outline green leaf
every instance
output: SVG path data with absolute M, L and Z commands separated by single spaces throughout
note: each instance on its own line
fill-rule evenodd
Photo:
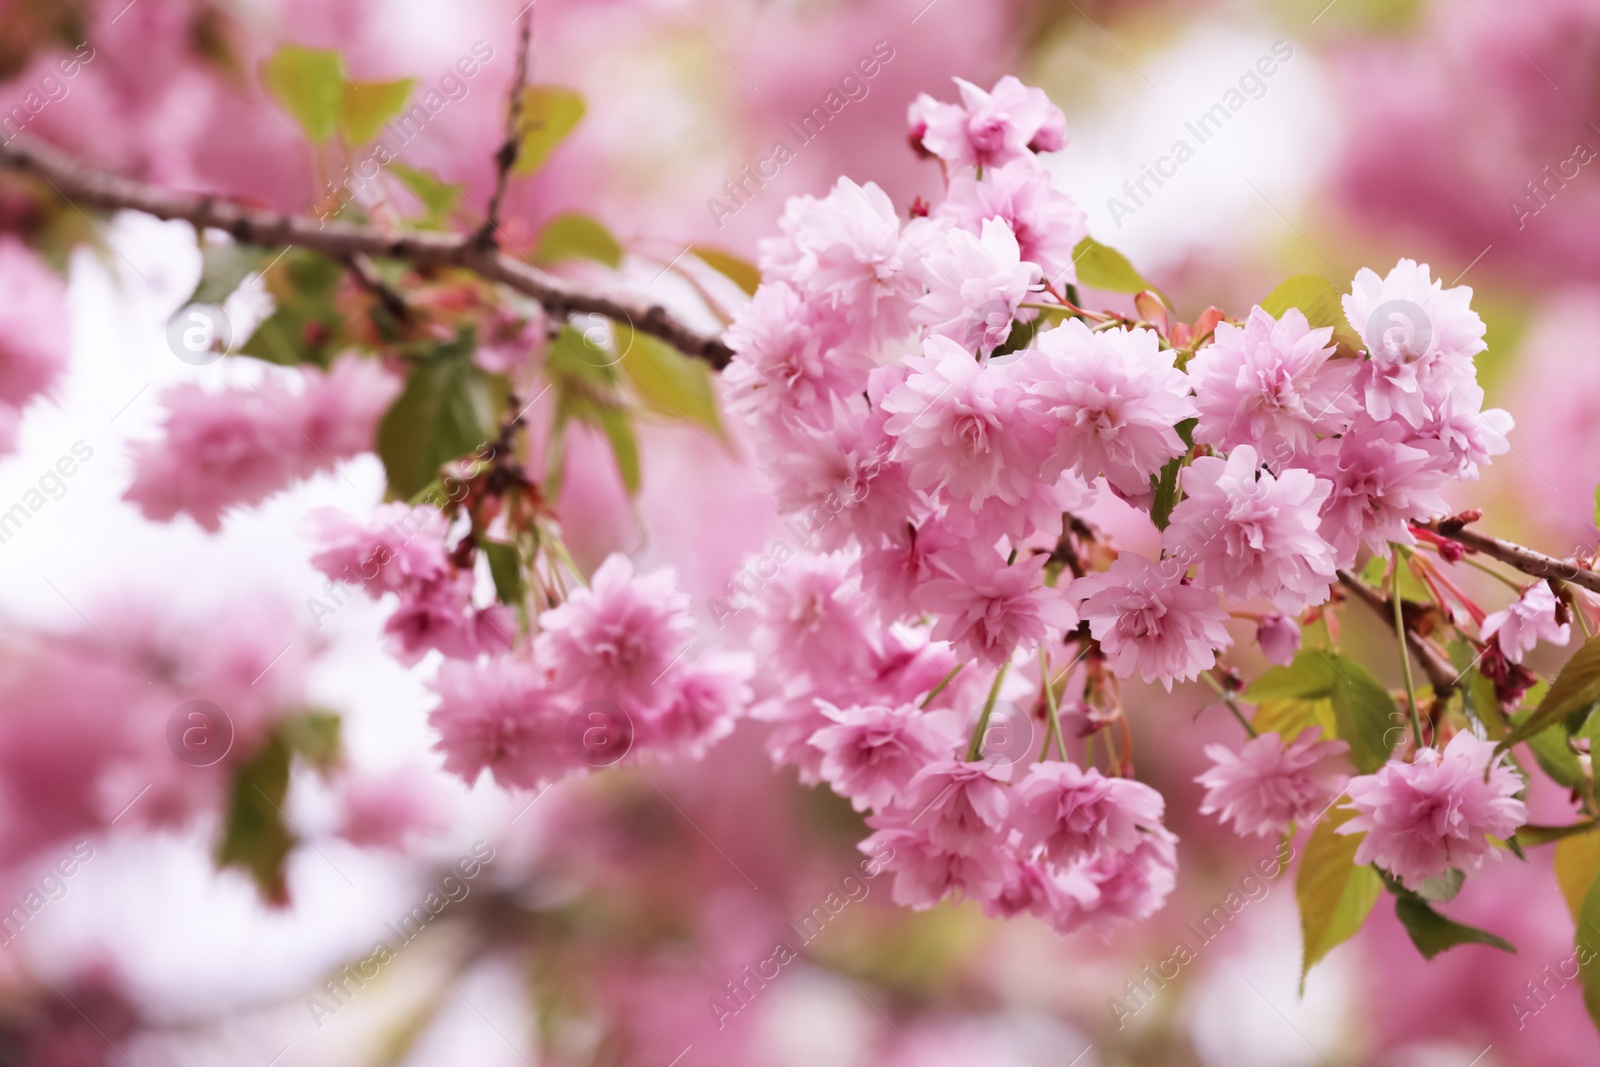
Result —
M 1516 830 L 1514 836 L 1520 845 L 1526 848 L 1565 840 L 1573 837 L 1593 833 L 1597 827 L 1593 819 L 1576 823 L 1556 826 L 1525 824 Z
M 1256 711 L 1251 719 L 1251 725 L 1259 733 L 1276 733 L 1287 742 L 1293 740 L 1308 728 L 1317 729 L 1324 738 L 1337 737 L 1337 726 L 1330 699 L 1291 699 L 1265 701 L 1257 705 Z
M 1335 340 L 1359 351 L 1362 347 L 1362 342 L 1348 321 L 1343 309 L 1341 295 L 1329 280 L 1319 274 L 1307 273 L 1292 276 L 1280 284 L 1259 303 L 1261 307 L 1276 318 L 1281 318 L 1285 311 L 1292 307 L 1301 311 L 1312 328 L 1333 327 Z
M 1511 728 L 1500 706 L 1494 686 L 1476 667 L 1477 653 L 1474 647 L 1465 640 L 1459 639 L 1450 642 L 1447 649 L 1450 661 L 1460 676 L 1459 683 L 1464 709 L 1471 717 L 1484 725 L 1491 740 L 1506 736 Z
M 1590 832 L 1562 838 L 1554 850 L 1554 870 L 1559 887 L 1575 921 L 1581 922 L 1584 903 L 1592 886 L 1600 879 L 1600 833 Z
M 216 857 L 218 868 L 239 867 L 251 876 L 265 900 L 277 907 L 290 903 L 284 873 L 284 863 L 297 839 L 286 824 L 282 809 L 289 785 L 290 749 L 277 733 L 270 734 L 261 749 L 235 771 Z
M 1593 938 L 1600 935 L 1600 880 L 1595 880 L 1584 895 L 1577 919 L 1576 944 L 1579 950 L 1577 954 L 1584 993 L 1584 1003 L 1593 1021 L 1600 1025 L 1600 954 L 1586 947 L 1593 944 Z
M 725 436 L 713 389 L 712 374 L 706 362 L 689 358 L 654 337 L 636 332 L 626 322 L 615 325 L 615 344 L 622 357 L 619 365 L 632 383 L 640 401 L 646 409 L 667 417 L 696 423 L 720 436 Z
M 312 142 L 320 144 L 327 143 L 337 128 L 343 111 L 345 77 L 342 59 L 337 52 L 311 49 L 295 45 L 284 45 L 261 65 L 262 84 L 275 99 L 300 125 Z
M 337 713 L 322 711 L 309 711 L 284 719 L 277 728 L 289 750 L 319 770 L 328 771 L 343 763 L 342 719 Z
M 276 261 L 265 277 L 266 286 L 278 307 L 240 348 L 240 353 L 281 365 L 291 366 L 310 364 L 326 367 L 336 353 L 332 342 L 342 328 L 343 318 L 335 304 L 336 289 L 344 268 L 320 254 L 294 248 Z
M 1449 867 L 1443 874 L 1425 879 L 1420 883 L 1417 893 L 1425 899 L 1434 902 L 1447 902 L 1454 899 L 1459 893 L 1464 883 L 1465 875 L 1459 868 Z
M 341 122 L 346 142 L 352 147 L 364 145 L 371 141 L 383 126 L 403 110 L 415 83 L 411 77 L 396 80 L 376 82 L 345 82 L 342 87 Z
M 573 130 L 584 115 L 586 109 L 583 97 L 575 91 L 563 87 L 534 85 L 523 88 L 522 109 L 518 128 L 520 149 L 512 172 L 523 177 L 536 172 L 562 140 Z
M 1464 944 L 1484 944 L 1513 954 L 1517 951 L 1514 945 L 1495 934 L 1454 921 L 1436 912 L 1425 898 L 1388 879 L 1386 885 L 1396 897 L 1396 914 L 1416 947 L 1425 959 L 1431 960 L 1451 948 Z
M 1244 701 L 1255 703 L 1278 700 L 1315 699 L 1331 697 L 1334 681 L 1333 665 L 1326 654 L 1314 648 L 1302 647 L 1289 666 L 1273 667 L 1262 673 L 1242 694 Z
M 1350 745 L 1349 759 L 1361 774 L 1373 773 L 1385 763 L 1398 737 L 1390 730 L 1400 719 L 1394 698 L 1358 662 L 1335 653 L 1329 655 L 1334 671 L 1334 683 L 1331 695 L 1338 736 Z
M 1158 529 L 1165 530 L 1169 524 L 1171 513 L 1178 500 L 1179 474 L 1188 461 L 1188 453 L 1168 461 L 1157 475 L 1152 475 L 1151 480 L 1155 495 L 1150 514 Z M 1181 438 L 1192 448 L 1192 434 L 1199 420 L 1192 418 L 1181 421 L 1176 428 Z
M 564 471 L 564 432 L 569 421 L 578 420 L 604 433 L 612 448 L 620 474 L 629 493 L 635 493 L 641 484 L 637 444 L 618 389 L 617 355 L 589 335 L 581 334 L 570 326 L 564 326 L 550 347 L 544 368 L 557 393 L 547 454 L 545 494 L 553 499 L 559 493 Z
M 1301 920 L 1303 952 L 1300 988 L 1303 995 L 1306 974 L 1334 948 L 1354 936 L 1364 924 L 1382 888 L 1382 880 L 1371 866 L 1356 866 L 1354 857 L 1364 834 L 1338 835 L 1336 829 L 1356 815 L 1354 808 L 1344 807 L 1329 809 L 1311 831 L 1296 877 L 1295 893 Z
M 226 301 L 250 275 L 260 270 L 268 258 L 269 252 L 254 246 L 229 243 L 225 244 L 204 244 L 201 249 L 202 261 L 201 275 L 195 289 L 185 303 L 219 305 Z
M 1134 293 L 1155 288 L 1132 265 L 1123 254 L 1086 236 L 1076 246 L 1073 258 L 1079 283 L 1087 287 L 1107 292 Z
M 620 266 L 624 250 L 621 245 L 600 222 L 586 215 L 575 213 L 568 213 L 555 216 L 542 230 L 534 257 L 536 262 L 546 264 L 577 258 L 591 259 L 613 268 Z
M 1525 740 L 1574 713 L 1585 709 L 1600 701 L 1600 635 L 1589 640 L 1568 660 L 1536 708 L 1499 744 L 1498 749 L 1502 751 L 1521 741 Z
M 445 182 L 432 172 L 424 169 L 415 168 L 400 162 L 392 162 L 387 169 L 397 177 L 416 198 L 423 207 L 427 226 L 433 228 L 441 228 L 461 198 L 462 190 L 459 185 Z
M 636 495 L 641 487 L 641 477 L 638 450 L 631 420 L 626 411 L 619 408 L 601 407 L 594 412 L 594 420 L 609 442 L 625 488 L 630 496 Z
M 705 246 L 691 246 L 690 251 L 708 265 L 733 281 L 748 294 L 753 295 L 761 282 L 760 269 L 747 261 L 730 253 L 718 249 Z M 1596 511 L 1600 511 L 1599 503 Z
M 509 391 L 504 378 L 483 372 L 471 359 L 477 341 L 469 329 L 453 341 L 441 344 L 413 368 L 402 393 L 383 418 L 377 434 L 377 451 L 385 466 L 391 498 L 407 499 L 434 480 L 443 464 L 468 454 L 498 436 L 497 421 Z
M 513 544 L 485 539 L 479 543 L 488 562 L 498 599 L 504 604 L 515 606 L 523 603 L 525 591 L 517 548 Z

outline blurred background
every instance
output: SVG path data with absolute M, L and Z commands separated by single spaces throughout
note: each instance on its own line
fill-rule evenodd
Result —
M 47 502 L 0 542 L 0 910 L 13 909 L 0 935 L 0 1064 L 564 1064 L 654 1067 L 861 1067 L 1373 1064 L 1388 1067 L 1600 1063 L 1600 1045 L 1574 984 L 1545 979 L 1572 956 L 1572 927 L 1547 863 L 1508 864 L 1469 885 L 1452 913 L 1514 940 L 1515 957 L 1472 945 L 1423 963 L 1386 907 L 1300 986 L 1299 935 L 1291 882 L 1260 879 L 1279 843 L 1237 840 L 1197 814 L 1202 745 L 1227 733 L 1204 688 L 1140 689 L 1131 701 L 1142 777 L 1163 791 L 1180 844 L 1180 885 L 1161 916 L 1111 938 L 1060 938 L 1035 921 L 989 922 L 971 905 L 914 913 L 889 904 L 887 882 L 859 878 L 860 819 L 842 801 L 773 770 L 750 721 L 698 763 L 608 771 L 534 796 L 444 775 L 426 721 L 432 658 L 407 671 L 382 650 L 383 611 L 362 599 L 330 605 L 309 558 L 308 512 L 325 505 L 367 515 L 383 496 L 382 465 L 365 454 L 225 520 L 220 531 L 146 521 L 126 500 L 130 443 L 158 435 L 163 387 L 258 381 L 249 359 L 195 367 L 174 357 L 165 331 L 202 267 L 191 228 L 135 215 L 34 217 L 0 198 L 0 223 L 56 255 L 65 288 L 6 286 L 5 326 L 71 349 L 51 396 L 28 409 L 0 466 L 0 511 L 41 492 Z M 1511 449 L 1458 503 L 1488 509 L 1494 531 L 1559 555 L 1594 548 L 1593 485 L 1600 468 L 1600 230 L 1600 6 L 1592 0 L 1063 0 L 536 0 L 532 79 L 581 91 L 588 113 L 536 179 L 513 187 L 505 218 L 513 242 L 566 210 L 601 218 L 631 253 L 622 268 L 646 287 L 680 248 L 710 245 L 751 260 L 791 194 L 821 194 L 840 174 L 880 183 L 900 206 L 939 190 L 938 169 L 908 151 L 904 113 L 917 92 L 951 98 L 953 75 L 987 86 L 1005 72 L 1044 87 L 1067 114 L 1072 142 L 1053 164 L 1099 240 L 1124 252 L 1192 318 L 1213 303 L 1237 317 L 1288 273 L 1316 271 L 1342 287 L 1358 268 L 1418 258 L 1449 284 L 1469 285 L 1490 332 L 1479 379 L 1517 421 Z M 29 133 L 124 174 L 302 212 L 325 191 L 301 134 L 258 87 L 258 63 L 285 42 L 339 50 L 353 76 L 443 85 L 449 103 L 401 154 L 486 202 L 523 0 L 6 0 L 0 8 L 0 105 Z M 589 566 L 613 549 L 674 567 L 716 642 L 708 599 L 779 531 L 739 451 L 681 426 L 646 430 L 639 499 L 599 475 L 568 488 L 569 543 Z M 240 730 L 289 709 L 343 716 L 340 765 L 295 769 L 279 812 L 296 842 L 287 860 L 287 902 L 265 904 L 245 873 L 213 864 L 226 781 L 175 759 L 164 734 L 175 707 L 198 695 L 228 707 Z M 871 54 L 881 68 L 814 139 L 795 145 L 793 124 Z M 753 196 L 727 191 L 781 139 L 797 151 Z M 267 298 L 258 285 L 232 297 L 229 315 L 258 319 Z M 1200 924 L 1231 896 L 1227 923 Z M 777 979 L 748 977 L 782 955 Z

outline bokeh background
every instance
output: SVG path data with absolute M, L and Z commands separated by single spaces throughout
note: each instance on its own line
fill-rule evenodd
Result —
M 425 722 L 432 660 L 408 671 L 383 652 L 380 608 L 355 600 L 319 620 L 306 514 L 323 505 L 365 514 L 382 499 L 382 466 L 368 454 L 226 520 L 220 532 L 148 522 L 126 501 L 130 443 L 157 435 L 164 386 L 252 382 L 264 372 L 245 359 L 196 368 L 174 357 L 165 327 L 200 275 L 193 230 L 139 216 L 14 218 L 0 201 L 0 218 L 56 251 L 68 279 L 65 303 L 36 309 L 71 352 L 52 397 L 27 410 L 15 452 L 0 461 L 0 510 L 21 499 L 80 442 L 92 455 L 0 549 L 0 909 L 40 892 L 49 901 L 0 944 L 0 1064 L 583 1064 L 652 1067 L 861 1067 L 1369 1064 L 1426 1067 L 1600 1063 L 1579 990 L 1544 977 L 1572 955 L 1572 926 L 1546 862 L 1509 863 L 1466 888 L 1452 913 L 1514 940 L 1515 957 L 1471 945 L 1424 964 L 1382 903 L 1363 933 L 1299 984 L 1299 938 L 1291 882 L 1252 878 L 1278 843 L 1238 841 L 1196 814 L 1201 745 L 1226 733 L 1202 688 L 1140 689 L 1130 702 L 1142 776 L 1165 792 L 1183 866 L 1166 912 L 1110 938 L 1061 939 L 1034 921 L 992 922 L 968 905 L 915 914 L 892 906 L 885 881 L 856 880 L 858 816 L 772 769 L 751 721 L 699 763 L 611 771 L 531 796 L 445 776 Z M 790 194 L 823 192 L 839 174 L 880 183 L 900 205 L 938 189 L 938 172 L 907 149 L 904 111 L 918 91 L 951 97 L 953 75 L 986 85 L 1008 71 L 1045 88 L 1067 114 L 1072 142 L 1052 165 L 1100 240 L 1127 253 L 1191 318 L 1212 303 L 1239 315 L 1286 274 L 1314 270 L 1336 282 L 1408 255 L 1473 291 L 1490 331 L 1479 378 L 1517 421 L 1511 449 L 1459 502 L 1488 510 L 1495 531 L 1560 555 L 1594 546 L 1593 489 L 1600 466 L 1600 6 L 1592 0 L 1126 0 L 536 0 L 532 79 L 580 90 L 588 115 L 550 165 L 510 194 L 507 235 L 527 241 L 546 218 L 577 209 L 603 220 L 631 252 L 624 268 L 644 287 L 689 243 L 753 257 Z M 339 49 L 354 76 L 436 82 L 479 44 L 493 56 L 402 155 L 487 199 L 522 0 L 8 0 L 0 9 L 0 108 L 21 103 L 69 55 L 83 60 L 25 131 L 123 173 L 301 211 L 323 191 L 301 134 L 259 89 L 257 64 L 284 42 Z M 701 606 L 779 531 L 740 451 L 679 426 L 645 432 L 643 493 L 635 503 L 601 475 L 569 487 L 563 506 L 580 563 L 620 550 L 672 567 Z M 221 784 L 172 758 L 162 734 L 171 708 L 199 687 L 225 707 L 326 707 L 344 716 L 345 765 L 336 773 L 295 772 L 285 814 L 303 843 L 289 857 L 289 905 L 268 907 L 245 876 L 213 866 Z M 732 213 L 712 203 L 874 48 L 893 56 L 827 128 Z M 377 964 L 368 955 L 432 891 L 451 899 L 425 930 Z M 737 1002 L 728 993 L 783 940 L 798 956 Z M 1202 947 L 1189 929 L 1233 893 L 1247 901 Z M 1192 125 L 1231 91 L 1247 101 L 1203 141 Z M 809 940 L 792 925 L 839 892 L 849 901 Z M 1148 977 L 1180 938 L 1199 948 L 1170 981 Z M 228 306 L 241 323 L 261 314 L 266 296 L 248 285 Z M 129 730 L 127 744 L 107 755 L 106 730 Z

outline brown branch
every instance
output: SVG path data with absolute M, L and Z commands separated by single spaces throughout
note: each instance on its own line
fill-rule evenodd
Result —
M 463 269 L 537 300 L 554 318 L 572 314 L 595 314 L 630 325 L 638 332 L 650 335 L 719 370 L 728 364 L 732 353 L 718 337 L 703 335 L 677 320 L 662 307 L 577 290 L 516 258 L 477 246 L 470 236 L 431 232 L 388 234 L 367 226 L 252 209 L 212 195 L 179 192 L 88 167 L 49 145 L 19 138 L 0 148 L 0 167 L 39 176 L 76 206 L 111 210 L 132 209 L 165 220 L 183 220 L 197 227 L 224 230 L 240 243 L 268 247 L 296 246 L 345 262 L 356 255 L 405 261 L 420 267 L 450 267 Z
M 401 294 L 389 286 L 383 279 L 369 257 L 360 253 L 354 253 L 345 260 L 352 274 L 363 288 L 372 293 L 391 315 L 398 321 L 407 321 L 411 315 L 411 309 Z
M 1567 581 L 1600 594 L 1600 573 L 1579 566 L 1573 561 L 1563 560 L 1469 529 L 1464 515 L 1419 526 L 1475 551 L 1480 552 L 1532 577 Z
M 1434 691 L 1435 709 L 1442 709 L 1443 702 L 1456 687 L 1460 675 L 1427 639 L 1417 633 L 1408 625 L 1405 630 L 1408 645 L 1426 675 Z M 1349 571 L 1340 569 L 1337 573 L 1341 583 L 1350 590 L 1392 627 L 1393 623 L 1393 600 Z
M 489 250 L 497 247 L 496 233 L 499 227 L 498 219 L 512 170 L 518 158 L 521 138 L 520 131 L 524 92 L 528 77 L 534 4 L 530 4 L 523 17 L 518 46 L 516 72 L 508 103 L 506 137 L 495 156 L 496 178 L 484 223 L 475 236 L 474 242 L 480 249 Z

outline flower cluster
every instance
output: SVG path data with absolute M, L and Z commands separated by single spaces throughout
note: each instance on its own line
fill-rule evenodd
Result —
M 1003 674 L 1041 664 L 1033 712 L 1062 740 L 1056 705 L 1081 680 L 1090 734 L 1120 716 L 1115 679 L 1136 676 L 1168 686 L 1217 668 L 1231 610 L 1259 620 L 1258 640 L 1267 659 L 1288 663 L 1300 642 L 1294 618 L 1329 601 L 1330 586 L 1364 549 L 1382 557 L 1417 542 L 1411 527 L 1446 515 L 1443 490 L 1507 448 L 1508 415 L 1485 410 L 1473 363 L 1485 333 L 1466 288 L 1444 288 L 1423 265 L 1404 259 L 1385 277 L 1363 269 L 1342 301 L 1347 323 L 1314 323 L 1296 306 L 1174 324 L 1154 292 L 1135 300 L 1137 317 L 1079 307 L 1074 256 L 1085 235 L 1084 216 L 1053 184 L 1038 155 L 1066 147 L 1065 121 L 1042 93 L 1006 77 L 989 93 L 960 81 L 960 104 L 919 98 L 909 112 L 912 147 L 940 162 L 948 188 L 941 204 L 914 204 L 903 219 L 880 188 L 842 178 L 826 196 L 793 198 L 761 252 L 762 285 L 729 330 L 728 405 L 745 419 L 780 508 L 808 520 L 822 554 L 799 559 L 762 592 L 755 641 L 785 673 L 782 691 L 761 704 L 774 756 L 847 796 L 895 851 L 896 898 L 919 907 L 960 891 L 1002 914 L 1031 911 L 1068 930 L 1096 911 L 1135 918 L 1155 908 L 1172 882 L 1173 838 L 1160 824 L 1161 798 L 1130 780 L 1127 752 L 1115 757 L 1109 778 L 1061 759 L 1018 770 L 983 758 L 981 735 L 965 753 L 958 690 L 929 701 L 935 662 L 970 665 Z M 1317 815 L 1344 788 L 1343 745 L 1310 734 L 1288 743 L 1274 733 L 1214 755 L 1206 806 L 1247 834 L 1278 832 Z M 1160 555 L 1115 554 L 1097 540 L 1085 563 L 1082 511 L 1105 491 L 1150 514 L 1160 537 Z M 909 648 L 923 664 L 884 675 L 880 664 Z M 1519 615 L 1504 636 L 1518 641 Z

